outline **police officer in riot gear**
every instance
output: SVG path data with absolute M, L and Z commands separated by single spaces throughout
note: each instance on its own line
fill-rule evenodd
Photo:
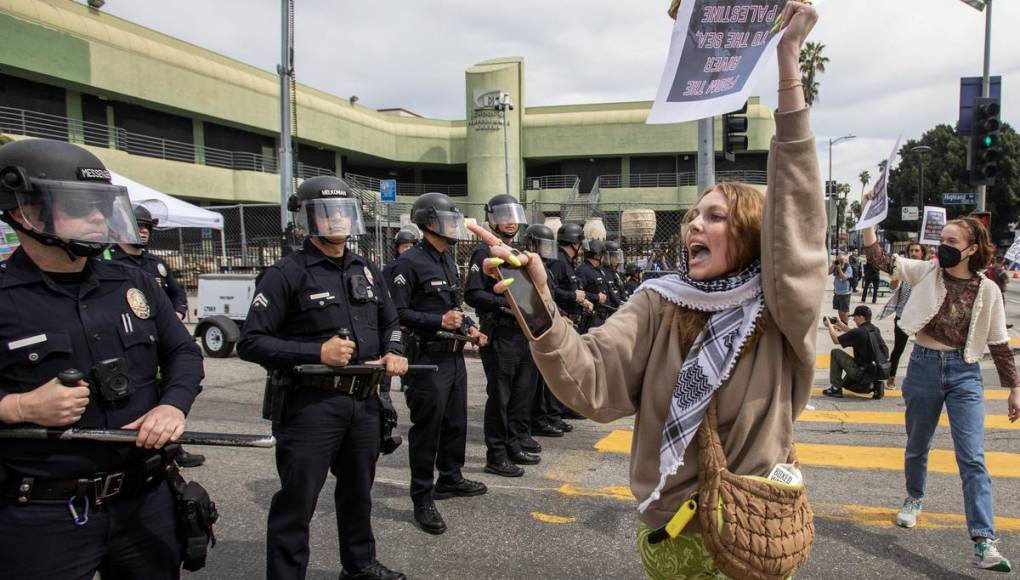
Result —
M 158 226 L 159 220 L 153 217 L 150 211 L 142 205 L 137 205 L 134 211 L 140 242 L 132 244 L 120 243 L 107 249 L 103 254 L 105 259 L 114 260 L 140 268 L 155 280 L 156 284 L 164 290 L 170 300 L 179 319 L 183 320 L 187 314 L 188 306 L 186 290 L 178 283 L 172 271 L 163 259 L 147 251 L 152 229 Z M 188 452 L 182 447 L 177 454 L 176 461 L 180 467 L 190 468 L 202 465 L 205 461 L 205 456 Z
M 392 278 L 392 273 L 397 261 L 401 255 L 416 245 L 420 241 L 420 236 L 416 228 L 412 225 L 401 229 L 395 234 L 393 242 L 394 258 L 387 263 L 383 269 L 383 278 L 388 287 Z M 380 388 L 382 396 L 388 399 L 392 388 L 392 377 L 387 377 L 384 381 Z M 401 327 L 402 335 L 405 339 L 404 348 L 405 352 L 405 356 L 409 359 L 413 358 L 413 353 L 409 351 L 407 342 L 408 332 L 406 328 Z M 403 376 L 401 379 L 401 391 L 404 390 Z
M 272 497 L 267 530 L 267 577 L 271 579 L 304 578 L 309 560 L 309 525 L 328 472 L 336 475 L 335 503 L 343 578 L 402 580 L 404 575 L 390 570 L 377 561 L 371 522 L 371 490 L 381 443 L 380 405 L 377 377 L 366 375 L 325 375 L 299 374 L 297 365 L 325 364 L 333 368 L 362 363 L 384 365 L 388 374 L 402 375 L 407 370 L 396 311 L 377 266 L 345 247 L 349 238 L 365 232 L 360 204 L 347 183 L 333 176 L 307 178 L 288 202 L 288 209 L 297 213 L 296 224 L 309 234 L 302 248 L 279 261 L 260 275 L 238 347 L 241 358 L 263 365 L 270 373 L 265 413 L 272 419 L 281 489 Z
M 200 349 L 177 317 L 168 296 L 141 269 L 95 259 L 108 244 L 140 242 L 126 189 L 110 184 L 110 173 L 96 156 L 75 144 L 32 138 L 0 146 L 0 208 L 3 220 L 17 231 L 21 246 L 0 268 L 0 342 L 5 348 L 0 364 L 0 428 L 13 425 L 55 427 L 138 429 L 137 444 L 0 440 L 0 558 L 3 578 L 92 578 L 97 571 L 105 578 L 179 578 L 182 552 L 176 532 L 173 499 L 167 478 L 173 474 L 171 445 L 184 431 L 185 417 L 199 391 L 203 373 Z M 76 368 L 85 378 L 65 387 L 58 380 L 58 374 Z
M 582 288 L 580 280 L 575 270 L 575 265 L 580 256 L 586 240 L 581 225 L 569 222 L 561 225 L 556 235 L 556 240 L 559 247 L 558 259 L 549 262 L 548 265 L 554 290 L 553 296 L 557 305 L 579 329 L 583 330 L 591 316 L 593 305 Z M 573 427 L 562 418 L 577 415 L 551 395 L 550 410 L 545 421 L 532 424 L 532 434 L 550 437 L 561 437 L 564 433 L 572 431 Z
M 618 242 L 610 240 L 605 243 L 604 257 L 602 267 L 608 286 L 618 305 L 622 304 L 628 297 L 625 291 L 619 272 L 623 259 L 623 253 Z
M 626 278 L 624 282 L 624 286 L 625 292 L 628 297 L 633 295 L 642 281 L 643 273 L 640 266 L 635 263 L 630 263 L 625 266 L 624 273 Z
M 508 298 L 493 293 L 494 279 L 482 273 L 483 261 L 491 256 L 488 245 L 480 244 L 471 257 L 464 298 L 479 314 L 482 332 L 489 337 L 489 345 L 479 350 L 487 382 L 487 399 L 484 412 L 484 436 L 487 449 L 485 472 L 505 477 L 519 477 L 525 473 L 521 465 L 534 465 L 540 462 L 539 456 L 524 449 L 530 445 L 530 408 L 533 403 L 537 371 L 531 356 L 527 341 L 509 307 Z M 524 209 L 513 196 L 503 194 L 492 197 L 485 207 L 487 225 L 505 244 L 511 245 L 520 228 L 527 224 Z
M 434 503 L 435 499 L 484 494 L 487 490 L 484 484 L 463 478 L 462 470 L 465 460 L 467 422 L 467 376 L 462 352 L 465 341 L 440 337 L 437 332 L 470 335 L 484 347 L 488 339 L 461 310 L 462 294 L 456 265 L 450 251 L 458 241 L 466 238 L 463 216 L 449 197 L 440 193 L 425 193 L 416 200 L 411 207 L 411 220 L 422 230 L 423 242 L 399 256 L 390 285 L 402 325 L 413 331 L 417 353 L 415 363 L 438 365 L 438 372 L 406 377 L 406 397 L 412 425 L 408 433 L 408 446 L 411 475 L 410 493 L 414 507 L 415 522 L 425 532 L 438 535 L 446 531 L 446 524 Z M 433 482 L 433 472 L 437 468 L 440 476 Z
M 595 305 L 595 316 L 590 327 L 600 326 L 609 316 L 611 312 L 610 308 L 615 308 L 620 305 L 612 292 L 602 268 L 605 250 L 605 242 L 601 240 L 590 240 L 589 248 L 584 255 L 584 262 L 577 268 L 577 273 L 580 283 L 580 288 L 584 290 L 587 299 Z
M 538 431 L 547 436 L 561 436 L 572 427 L 562 419 L 564 408 L 547 387 L 540 373 L 536 373 L 533 403 L 531 409 L 531 430 Z M 558 251 L 556 233 L 549 227 L 543 224 L 529 225 L 524 234 L 523 243 L 525 250 L 539 254 L 546 268 L 547 280 L 552 296 L 557 295 L 552 269 L 558 260 Z

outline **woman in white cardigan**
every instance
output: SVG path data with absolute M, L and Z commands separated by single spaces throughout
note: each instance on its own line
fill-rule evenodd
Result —
M 906 405 L 906 429 L 908 438 L 905 456 L 906 498 L 897 518 L 898 525 L 909 528 L 914 526 L 921 510 L 927 472 L 927 456 L 943 407 L 947 410 L 962 483 L 968 529 L 974 545 L 973 566 L 989 570 L 1009 572 L 1011 563 L 998 551 L 994 523 L 991 482 L 984 461 L 984 388 L 978 363 L 987 347 L 993 358 L 1002 387 L 1010 389 L 1008 400 L 1008 419 L 1014 423 L 1020 415 L 1020 386 L 1006 328 L 1004 307 L 997 286 L 981 273 L 996 251 L 985 226 L 973 217 L 948 221 L 942 232 L 938 263 L 886 255 L 879 246 L 873 228 L 864 229 L 865 250 L 868 260 L 896 278 L 912 284 L 912 292 L 900 321 L 901 328 L 916 339 L 901 389 Z M 870 192 L 861 203 L 868 202 Z

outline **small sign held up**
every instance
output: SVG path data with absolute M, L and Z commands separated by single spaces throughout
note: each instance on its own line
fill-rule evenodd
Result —
M 919 218 L 919 208 L 915 207 L 910 207 L 906 206 L 901 208 L 901 221 L 917 221 Z
M 937 245 L 941 244 L 941 232 L 947 221 L 946 210 L 942 207 L 938 207 L 924 206 L 924 215 L 920 232 L 920 236 L 919 243 L 927 245 Z

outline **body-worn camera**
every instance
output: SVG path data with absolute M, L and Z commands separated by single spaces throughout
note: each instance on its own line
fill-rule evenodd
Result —
M 350 292 L 350 299 L 355 302 L 363 303 L 373 301 L 376 299 L 375 293 L 372 284 L 364 274 L 355 274 L 348 277 Z
M 124 358 L 115 358 L 101 361 L 92 367 L 92 376 L 102 398 L 109 403 L 123 400 L 134 394 L 135 389 L 127 373 L 126 364 Z

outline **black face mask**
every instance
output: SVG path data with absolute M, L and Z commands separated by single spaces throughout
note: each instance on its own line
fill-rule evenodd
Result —
M 941 244 L 938 248 L 937 253 L 939 264 L 942 268 L 951 268 L 959 264 L 962 259 L 962 254 L 961 250 L 946 244 Z

